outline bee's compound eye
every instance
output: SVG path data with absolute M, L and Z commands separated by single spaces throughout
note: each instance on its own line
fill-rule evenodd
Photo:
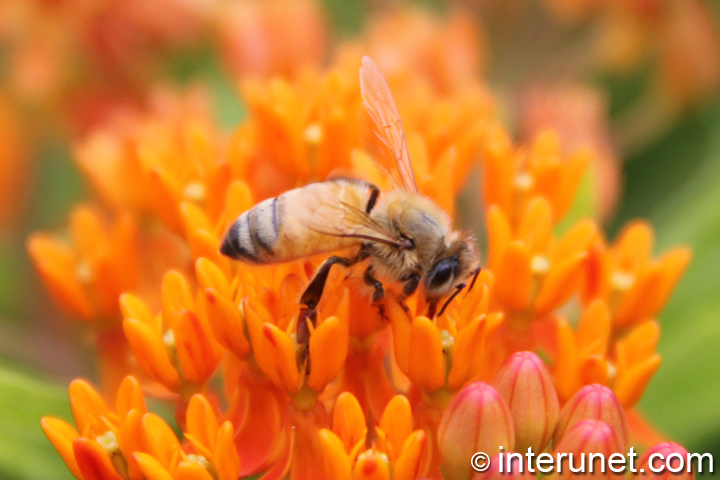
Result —
M 455 266 L 448 262 L 441 262 L 434 271 L 430 280 L 430 288 L 438 288 L 443 286 L 450 280 L 453 275 L 454 267 Z

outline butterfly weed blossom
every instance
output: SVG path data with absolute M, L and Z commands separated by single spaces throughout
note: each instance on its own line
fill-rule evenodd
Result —
M 498 120 L 491 97 L 478 82 L 435 52 L 435 79 L 423 73 L 410 56 L 376 57 L 397 103 L 418 190 L 455 218 L 454 202 L 473 171 L 482 171 L 482 196 L 473 207 L 485 213 L 488 249 L 475 282 L 435 315 L 421 290 L 403 299 L 401 288 L 389 281 L 379 305 L 358 269 L 331 269 L 312 323 L 302 318 L 298 300 L 327 254 L 273 265 L 251 265 L 232 261 L 219 253 L 225 233 L 238 216 L 263 200 L 336 173 L 372 181 L 384 192 L 393 189 L 377 159 L 360 148 L 356 110 L 362 101 L 357 43 L 339 53 L 340 60 L 324 70 L 305 70 L 291 77 L 248 80 L 241 85 L 250 113 L 231 135 L 225 135 L 206 117 L 202 98 L 163 93 L 156 109 L 97 130 L 77 146 L 77 164 L 97 192 L 95 204 L 80 206 L 73 212 L 68 233 L 36 233 L 27 243 L 32 258 L 51 295 L 69 315 L 85 322 L 98 339 L 112 337 L 116 350 L 96 346 L 101 369 L 101 393 L 82 379 L 70 384 L 70 397 L 75 426 L 55 417 L 42 419 L 45 433 L 77 479 L 232 479 L 258 475 L 265 479 L 360 479 L 471 478 L 470 455 L 480 449 L 490 454 L 532 446 L 539 451 L 621 451 L 629 445 L 648 447 L 641 420 L 634 407 L 661 361 L 655 350 L 660 332 L 656 318 L 689 260 L 689 251 L 679 248 L 653 260 L 651 229 L 646 223 L 633 223 L 612 243 L 592 219 L 580 220 L 560 234 L 556 227 L 567 215 L 592 152 L 562 153 L 560 138 L 552 132 L 541 133 L 529 145 L 515 145 Z M 174 421 L 148 410 L 147 397 L 172 407 Z M 307 321 L 308 339 L 298 338 L 298 321 Z M 430 39 L 447 26 L 424 25 Z M 366 41 L 370 54 L 378 44 Z

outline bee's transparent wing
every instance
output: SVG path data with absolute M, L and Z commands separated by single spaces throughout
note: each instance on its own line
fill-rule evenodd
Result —
M 385 79 L 375 63 L 370 57 L 365 56 L 362 60 L 362 66 L 360 70 L 360 84 L 363 101 L 358 110 L 358 127 L 360 139 L 364 149 L 374 157 L 377 162 L 387 171 L 396 173 L 391 175 L 396 185 L 410 192 L 417 193 L 418 191 L 409 155 L 402 123 L 390 89 Z
M 305 201 L 289 205 L 287 213 L 309 229 L 321 234 L 333 236 L 354 238 L 392 245 L 397 245 L 397 239 L 385 228 L 362 210 L 346 202 L 329 189 L 322 188 L 322 184 L 306 185 Z

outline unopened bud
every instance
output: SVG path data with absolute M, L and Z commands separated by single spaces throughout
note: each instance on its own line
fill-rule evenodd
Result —
M 582 388 L 570 399 L 561 411 L 554 437 L 554 444 L 557 445 L 568 430 L 581 421 L 591 419 L 600 420 L 608 424 L 612 429 L 617 437 L 621 450 L 625 451 L 628 446 L 628 427 L 623 407 L 613 392 L 607 387 L 597 384 L 592 384 Z
M 556 392 L 549 371 L 544 363 L 538 356 L 531 352 L 519 352 L 509 357 L 498 374 L 494 382 L 495 387 L 507 404 L 511 413 L 515 430 L 515 449 L 519 452 L 525 452 L 528 448 L 532 448 L 534 452 L 541 452 L 548 443 L 557 423 L 559 412 L 559 404 Z
M 456 394 L 443 414 L 438 430 L 437 439 L 444 471 L 450 480 L 469 480 L 473 472 L 470 459 L 475 452 L 484 452 L 491 456 L 499 452 L 501 447 L 511 451 L 514 447 L 514 432 L 511 414 L 501 395 L 491 386 L 483 382 L 472 382 Z

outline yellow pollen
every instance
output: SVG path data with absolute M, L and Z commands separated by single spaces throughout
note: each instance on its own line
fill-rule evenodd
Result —
M 521 191 L 527 191 L 533 186 L 534 180 L 530 174 L 526 172 L 519 172 L 514 179 L 514 184 L 517 189 Z
M 115 432 L 109 431 L 104 434 L 96 438 L 97 443 L 101 445 L 108 453 L 113 453 L 119 450 L 119 446 L 117 438 Z
M 307 142 L 311 144 L 318 144 L 322 141 L 323 135 L 323 131 L 322 127 L 318 124 L 313 123 L 306 128 L 304 133 L 304 137 Z
M 533 274 L 544 274 L 548 272 L 550 268 L 550 263 L 547 257 L 541 255 L 537 255 L 532 258 L 531 267 Z
M 389 457 L 384 453 L 373 449 L 371 450 L 367 450 L 363 452 L 358 455 L 357 462 L 359 462 L 364 459 L 369 457 L 374 456 L 386 463 L 389 464 Z
M 168 330 L 163 337 L 163 342 L 166 347 L 170 350 L 174 350 L 175 346 L 175 343 L 174 334 L 172 330 Z
M 76 269 L 76 274 L 79 280 L 84 283 L 88 283 L 92 281 L 93 277 L 91 266 L 86 262 L 82 261 L 77 264 Z
M 614 288 L 621 291 L 627 291 L 632 287 L 635 282 L 635 277 L 633 274 L 620 271 L 612 273 L 611 282 Z
M 204 456 L 200 455 L 193 454 L 189 454 L 188 456 L 187 454 L 187 461 L 201 465 L 201 466 L 207 470 L 211 470 L 211 465 L 210 463 Z
M 191 182 L 186 185 L 184 191 L 184 195 L 188 200 L 197 201 L 203 201 L 206 195 L 206 191 L 204 185 L 199 182 Z
M 443 352 L 447 354 L 451 354 L 454 346 L 454 338 L 447 330 L 442 330 L 440 333 L 441 337 L 441 341 Z
M 608 377 L 610 380 L 614 380 L 617 372 L 617 368 L 613 362 L 608 361 L 607 363 L 608 367 Z

